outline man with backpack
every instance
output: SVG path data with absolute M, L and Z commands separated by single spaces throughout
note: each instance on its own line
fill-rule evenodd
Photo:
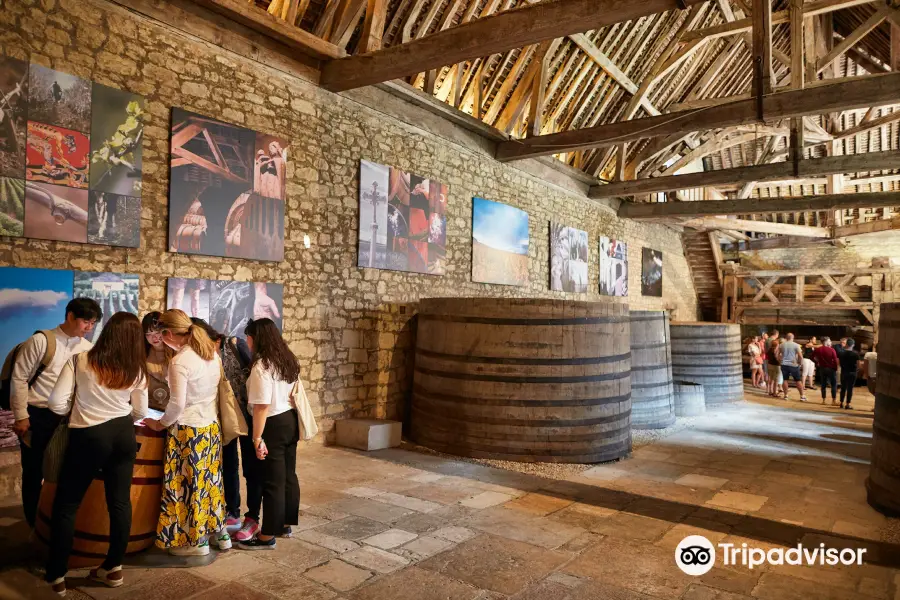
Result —
M 68 303 L 64 322 L 53 330 L 37 332 L 13 350 L 4 369 L 5 377 L 7 366 L 11 367 L 8 382 L 4 377 L 2 393 L 9 395 L 10 407 L 14 414 L 15 423 L 13 428 L 20 440 L 22 471 L 22 499 L 26 520 L 33 528 L 43 481 L 43 463 L 44 453 L 60 420 L 48 407 L 48 400 L 63 367 L 72 356 L 87 351 L 92 347 L 92 343 L 85 339 L 103 315 L 98 302 L 88 298 L 76 298 Z

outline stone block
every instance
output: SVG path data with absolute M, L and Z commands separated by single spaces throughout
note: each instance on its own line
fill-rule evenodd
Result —
M 336 443 L 340 446 L 367 451 L 380 450 L 399 446 L 401 442 L 402 424 L 397 421 L 391 421 L 371 419 L 346 419 L 336 422 Z

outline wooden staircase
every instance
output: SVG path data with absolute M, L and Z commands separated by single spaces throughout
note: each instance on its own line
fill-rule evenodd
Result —
M 703 321 L 720 322 L 721 303 L 723 290 L 717 272 L 717 266 L 710 239 L 709 232 L 685 229 L 683 236 L 684 251 L 689 265 L 695 289 L 698 296 L 698 304 Z

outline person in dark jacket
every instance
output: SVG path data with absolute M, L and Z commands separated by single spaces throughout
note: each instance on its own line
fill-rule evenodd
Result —
M 826 390 L 830 382 L 831 388 L 832 404 L 836 406 L 837 402 L 836 375 L 839 363 L 837 354 L 829 337 L 823 338 L 823 345 L 815 349 L 812 360 L 817 365 L 820 375 L 822 400 L 823 405 L 826 400 Z
M 837 354 L 841 369 L 841 382 L 840 403 L 842 408 L 851 409 L 852 397 L 857 378 L 857 371 L 860 359 L 860 354 L 854 350 L 855 342 L 852 338 L 846 341 L 846 346 L 842 351 Z

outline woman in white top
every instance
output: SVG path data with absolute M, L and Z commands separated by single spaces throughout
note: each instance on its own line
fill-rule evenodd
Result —
M 187 314 L 180 310 L 169 310 L 160 315 L 159 326 L 164 343 L 175 352 L 168 365 L 169 400 L 164 414 L 159 420 L 149 419 L 144 422 L 157 432 L 167 428 L 162 505 L 157 531 L 156 545 L 178 556 L 208 555 L 210 534 L 222 550 L 230 548 L 231 542 L 224 525 L 224 497 L 221 464 L 222 445 L 217 412 L 217 396 L 222 367 L 213 342 L 202 328 L 193 324 Z
M 64 366 L 49 399 L 49 408 L 59 416 L 71 413 L 69 421 L 69 438 L 53 505 L 49 557 L 46 568 L 46 578 L 58 594 L 65 595 L 65 576 L 73 542 L 76 513 L 92 481 L 102 472 L 110 522 L 109 548 L 104 564 L 90 572 L 91 578 L 114 588 L 123 584 L 121 565 L 129 541 L 132 512 L 130 495 L 133 467 L 137 450 L 134 422 L 146 416 L 148 403 L 146 361 L 141 324 L 136 315 L 120 312 L 112 316 L 91 350 L 73 356 Z
M 239 548 L 252 550 L 263 549 L 275 549 L 275 536 L 291 536 L 291 526 L 299 523 L 300 488 L 296 472 L 296 458 L 299 435 L 298 416 L 291 399 L 292 391 L 299 377 L 299 365 L 272 319 L 265 318 L 250 321 L 245 330 L 248 345 L 253 353 L 251 372 L 247 382 L 248 404 L 252 409 L 252 439 L 262 470 L 263 516 L 261 532 L 253 539 L 239 541 Z

